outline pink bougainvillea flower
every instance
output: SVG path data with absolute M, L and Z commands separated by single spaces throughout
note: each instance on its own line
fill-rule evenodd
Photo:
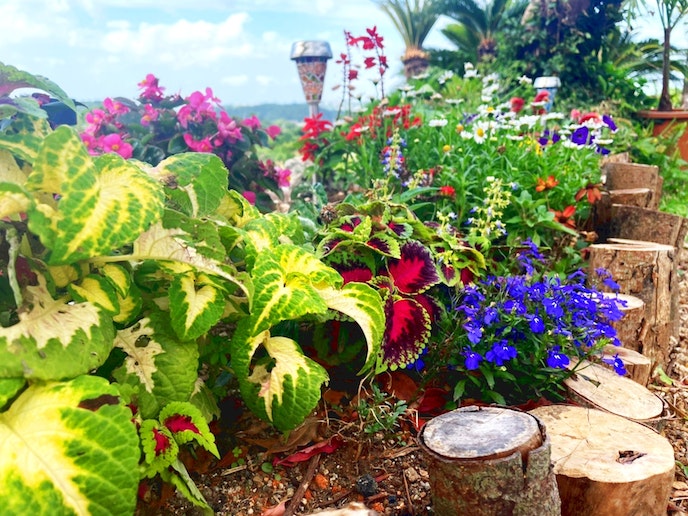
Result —
M 120 101 L 114 100 L 108 97 L 103 101 L 103 105 L 105 109 L 109 114 L 114 115 L 119 115 L 128 113 L 131 110 L 127 106 Z
M 195 140 L 189 133 L 185 133 L 183 136 L 184 141 L 191 150 L 197 152 L 212 152 L 213 146 L 210 140 L 210 137 L 206 137 L 200 140 Z
M 152 74 L 147 74 L 145 79 L 138 84 L 139 88 L 143 90 L 139 96 L 142 99 L 153 101 L 160 101 L 163 97 L 163 92 L 165 88 L 159 86 L 159 80 Z
M 254 192 L 250 191 L 244 191 L 242 194 L 245 199 L 252 205 L 255 205 L 256 199 L 256 195 Z
M 259 119 L 254 115 L 250 116 L 252 117 L 246 118 L 244 119 L 242 123 L 253 130 L 256 130 L 261 128 L 261 123 Z
M 93 127 L 88 129 L 91 129 L 95 132 L 99 130 L 101 126 L 107 118 L 107 114 L 102 110 L 97 108 L 85 114 L 85 121 Z
M 222 111 L 217 122 L 218 134 L 221 139 L 226 141 L 231 144 L 244 139 L 241 130 L 241 128 L 234 119 L 229 116 L 225 111 Z
M 280 127 L 276 125 L 272 125 L 266 128 L 266 132 L 270 138 L 274 140 L 275 139 L 280 135 L 282 131 Z
M 144 113 L 140 121 L 141 125 L 145 126 L 149 126 L 151 122 L 157 121 L 160 115 L 160 112 L 150 104 L 146 104 L 144 107 Z
M 105 135 L 100 141 L 101 146 L 102 145 L 103 152 L 110 153 L 116 153 L 125 159 L 131 158 L 133 154 L 133 149 L 132 145 L 124 141 L 121 135 L 117 133 Z
M 276 168 L 275 173 L 277 178 L 278 186 L 281 187 L 289 187 L 290 185 L 292 172 L 288 169 L 282 169 Z

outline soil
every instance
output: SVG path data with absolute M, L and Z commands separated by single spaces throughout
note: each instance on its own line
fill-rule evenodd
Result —
M 398 396 L 384 396 L 356 386 L 350 391 L 327 390 L 315 414 L 286 438 L 244 410 L 238 399 L 229 398 L 223 406 L 222 424 L 214 427 L 222 459 L 218 460 L 204 453 L 182 457 L 194 481 L 217 515 L 248 516 L 275 516 L 309 514 L 358 502 L 380 514 L 401 516 L 433 514 L 427 465 L 416 441 L 418 430 L 433 414 L 424 413 L 423 407 L 416 404 L 405 406 L 399 400 L 416 386 L 408 376 L 398 373 L 379 378 L 382 392 L 395 392 Z M 688 252 L 683 251 L 679 274 L 681 327 L 669 367 L 671 384 L 655 379 L 649 388 L 666 401 L 668 416 L 661 433 L 675 446 L 676 474 L 668 511 L 669 516 L 688 516 L 688 457 L 685 423 L 688 419 Z M 153 482 L 142 496 L 137 515 L 199 515 L 204 514 L 168 486 Z M 373 412 L 365 410 L 373 405 L 379 408 Z M 425 408 L 433 408 L 433 403 L 425 403 Z M 395 409 L 402 413 L 396 418 Z

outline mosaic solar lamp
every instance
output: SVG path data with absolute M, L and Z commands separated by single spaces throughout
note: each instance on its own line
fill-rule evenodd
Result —
M 296 41 L 292 46 L 290 59 L 296 62 L 298 72 L 306 100 L 309 107 L 309 116 L 312 117 L 318 113 L 318 105 L 322 97 L 323 85 L 326 72 L 327 60 L 332 58 L 332 54 L 329 43 L 325 41 Z
M 539 92 L 543 90 L 549 93 L 548 101 L 545 108 L 548 113 L 552 110 L 556 93 L 561 84 L 560 78 L 556 76 L 544 76 L 542 77 L 537 77 L 534 82 L 533 85 L 536 89 Z

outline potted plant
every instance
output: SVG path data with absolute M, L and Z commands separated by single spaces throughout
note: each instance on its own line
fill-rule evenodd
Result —
M 654 132 L 655 136 L 661 134 L 676 122 L 688 122 L 688 110 L 673 109 L 670 92 L 670 73 L 672 65 L 671 58 L 671 36 L 673 31 L 688 14 L 688 0 L 655 0 L 657 11 L 662 27 L 664 36 L 662 58 L 662 87 L 657 110 L 644 110 L 639 112 L 640 116 L 648 119 L 655 120 Z M 682 158 L 688 161 L 688 131 L 684 132 L 677 142 Z

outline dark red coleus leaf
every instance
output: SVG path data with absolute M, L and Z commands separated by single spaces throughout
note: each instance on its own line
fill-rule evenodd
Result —
M 353 231 L 361 222 L 361 218 L 358 216 L 351 216 L 348 220 L 341 225 L 340 228 L 341 229 L 348 232 L 353 232 Z
M 417 409 L 420 414 L 427 414 L 435 416 L 447 411 L 444 408 L 449 400 L 450 398 L 449 393 L 443 389 L 435 387 L 431 387 L 424 391 L 419 401 Z
M 197 434 L 200 434 L 200 432 L 196 426 L 192 421 L 191 417 L 187 415 L 177 414 L 167 418 L 163 423 L 172 433 L 175 433 L 184 431 L 189 430 Z
M 443 310 L 443 306 L 433 297 L 426 294 L 420 294 L 412 297 L 413 299 L 419 303 L 426 311 L 429 314 L 431 322 L 437 321 Z
M 422 292 L 428 288 L 440 282 L 440 278 L 429 250 L 422 243 L 415 241 L 408 241 L 401 247 L 401 259 L 390 259 L 388 262 L 388 269 L 391 276 L 397 289 L 402 292 L 408 294 L 413 294 Z
M 391 222 L 387 224 L 387 227 L 398 236 L 403 237 L 407 237 L 411 235 L 412 231 L 412 227 L 408 224 L 391 221 Z
M 390 254 L 391 250 L 390 244 L 386 239 L 378 237 L 373 237 L 367 241 L 366 244 L 368 246 L 379 251 L 384 254 Z
M 171 445 L 170 438 L 164 434 L 160 432 L 157 428 L 153 428 L 153 434 L 155 441 L 155 455 L 158 456 L 163 453 L 169 449 Z
M 382 347 L 384 359 L 392 368 L 401 367 L 416 360 L 420 354 L 429 338 L 431 328 L 430 317 L 422 305 L 413 299 L 405 298 L 393 300 L 391 295 L 385 306 L 386 326 Z
M 365 267 L 358 267 L 345 270 L 341 270 L 339 271 L 344 280 L 344 284 L 351 282 L 366 282 L 372 279 L 373 275 L 369 268 Z

